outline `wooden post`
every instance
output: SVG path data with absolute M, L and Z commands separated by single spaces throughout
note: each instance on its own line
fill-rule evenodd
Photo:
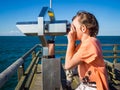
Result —
M 23 64 L 19 66 L 18 71 L 18 80 L 19 82 L 21 78 L 24 74 L 24 64 Z
M 36 58 L 36 54 L 34 50 L 32 53 L 32 61 L 35 56 Z
M 113 53 L 114 51 L 114 57 L 113 64 L 117 63 L 117 58 L 116 60 L 117 52 L 117 46 L 118 45 L 114 44 Z
M 117 57 L 117 45 L 115 43 L 113 49 L 114 57 L 112 70 L 114 80 L 116 78 L 115 75 L 115 65 L 117 62 L 116 55 Z

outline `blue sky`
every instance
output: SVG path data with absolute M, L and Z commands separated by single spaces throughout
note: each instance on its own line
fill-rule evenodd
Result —
M 71 21 L 71 18 L 75 15 L 77 11 L 82 10 L 88 11 L 94 14 L 96 17 L 99 23 L 100 28 L 99 35 L 100 36 L 119 36 L 120 34 L 120 0 L 52 0 L 52 7 L 55 13 L 55 16 L 57 20 L 67 20 Z M 49 8 L 49 0 L 0 0 L 0 36 L 8 36 L 6 35 L 12 36 L 16 36 L 23 35 L 16 26 L 16 22 L 27 21 L 37 21 L 37 18 L 43 6 L 48 6 Z

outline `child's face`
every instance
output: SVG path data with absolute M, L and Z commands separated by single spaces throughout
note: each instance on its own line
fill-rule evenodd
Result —
M 78 17 L 77 17 L 73 20 L 72 24 L 75 28 L 76 30 L 79 29 L 80 29 L 80 23 L 78 21 Z

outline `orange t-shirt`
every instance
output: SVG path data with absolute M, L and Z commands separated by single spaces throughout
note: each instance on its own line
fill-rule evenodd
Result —
M 86 76 L 90 76 L 89 77 L 90 82 L 96 82 L 97 88 L 97 90 L 109 90 L 108 85 L 106 70 L 105 65 L 103 58 L 102 51 L 99 41 L 95 38 L 94 37 L 90 37 L 90 38 L 83 42 L 81 42 L 81 43 L 78 50 L 79 50 L 80 54 L 79 55 L 81 62 L 78 66 L 78 72 L 81 80 Z M 88 75 L 88 72 L 90 72 L 90 74 Z

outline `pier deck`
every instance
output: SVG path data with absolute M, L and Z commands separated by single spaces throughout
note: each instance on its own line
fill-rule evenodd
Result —
M 30 86 L 29 90 L 42 90 L 42 77 L 41 64 L 38 64 L 37 68 L 36 73 L 35 73 Z M 75 75 L 73 77 L 73 82 L 71 84 L 71 89 L 70 90 L 74 90 L 80 82 L 78 77 L 79 76 Z M 63 89 L 62 87 L 61 85 L 61 87 L 62 89 L 59 90 L 67 90 L 69 89 L 65 88 Z M 63 66 L 64 68 L 64 65 Z M 48 80 L 48 82 L 49 82 L 49 81 Z
M 41 64 L 38 64 L 36 73 L 35 73 L 31 84 L 29 90 L 42 90 L 42 75 L 41 68 Z M 77 86 L 74 84 L 79 83 L 79 78 L 76 76 L 74 76 L 74 81 L 71 85 L 72 88 L 75 88 Z M 120 88 L 120 86 L 113 85 L 112 83 L 109 83 L 110 90 L 119 90 Z M 49 82 L 49 81 L 48 80 L 48 82 Z M 66 90 L 67 90 L 67 89 L 66 88 Z
M 34 75 L 32 82 L 30 86 L 30 90 L 42 90 L 42 75 L 41 68 L 41 64 L 38 64 L 36 72 Z

